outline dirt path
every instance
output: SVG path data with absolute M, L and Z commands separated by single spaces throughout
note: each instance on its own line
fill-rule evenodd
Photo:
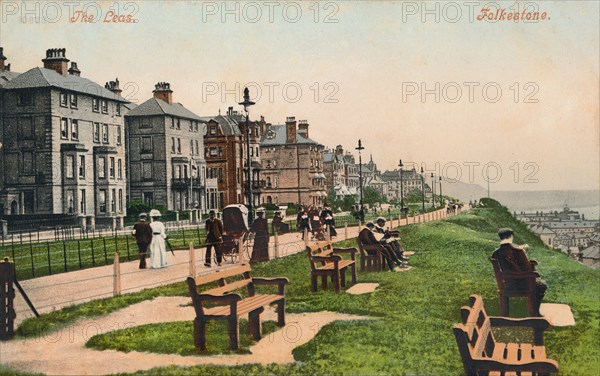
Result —
M 286 318 L 287 326 L 265 337 L 250 348 L 251 354 L 210 356 L 183 356 L 135 352 L 125 353 L 111 350 L 99 351 L 85 348 L 85 342 L 95 335 L 129 327 L 152 323 L 193 320 L 195 312 L 191 306 L 183 306 L 189 302 L 189 298 L 177 297 L 160 297 L 153 300 L 136 304 L 101 318 L 81 320 L 62 330 L 39 338 L 0 343 L 0 361 L 7 366 L 23 371 L 65 375 L 93 375 L 135 371 L 170 365 L 187 366 L 206 364 L 233 366 L 248 363 L 268 364 L 273 363 L 283 364 L 293 362 L 292 350 L 313 338 L 322 327 L 336 320 L 363 320 L 367 317 L 325 312 L 294 314 L 288 314 Z M 263 318 L 269 320 L 276 320 L 275 312 L 269 310 L 264 313 Z M 191 340 L 192 333 L 186 340 Z

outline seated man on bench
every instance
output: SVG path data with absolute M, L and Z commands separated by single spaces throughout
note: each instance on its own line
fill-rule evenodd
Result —
M 383 217 L 378 217 L 376 223 L 374 230 L 375 233 L 383 235 L 382 239 L 379 241 L 385 241 L 391 248 L 394 253 L 398 259 L 404 262 L 408 262 L 408 258 L 403 255 L 404 252 L 399 242 L 397 237 L 384 227 L 387 220 Z
M 509 228 L 501 228 L 498 233 L 500 240 L 500 247 L 492 254 L 492 258 L 496 259 L 503 271 L 512 272 L 523 272 L 534 271 L 525 251 L 528 247 L 527 243 L 521 246 L 513 245 L 513 230 Z M 538 278 L 536 280 L 536 292 L 535 309 L 538 316 L 539 316 L 539 308 L 548 286 L 542 279 Z M 517 283 L 527 283 L 527 281 L 513 281 Z
M 383 243 L 377 240 L 373 232 L 374 226 L 373 222 L 367 222 L 366 227 L 361 230 L 358 236 L 361 243 L 365 245 L 381 245 L 381 254 L 385 259 L 388 265 L 390 271 L 394 271 L 394 263 L 400 267 L 405 267 L 402 263 L 396 256 L 391 247 L 383 241 Z M 372 251 L 368 251 L 370 255 Z

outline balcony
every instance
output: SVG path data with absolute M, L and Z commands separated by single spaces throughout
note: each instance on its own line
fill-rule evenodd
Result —
M 172 181 L 172 185 L 171 185 L 173 190 L 186 190 L 190 188 L 190 184 L 193 189 L 201 189 L 205 187 L 200 183 L 202 183 L 199 177 L 189 178 L 190 177 L 186 178 L 173 178 Z

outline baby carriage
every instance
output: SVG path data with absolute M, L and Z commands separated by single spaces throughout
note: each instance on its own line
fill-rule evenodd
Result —
M 242 251 L 245 252 L 245 259 L 249 260 L 252 247 L 250 240 L 248 224 L 248 210 L 245 205 L 237 204 L 233 204 L 225 207 L 222 212 L 223 226 L 224 232 L 222 238 L 221 250 L 224 260 L 230 259 L 231 263 L 237 262 L 240 248 L 240 241 L 242 245 Z
M 324 242 L 325 238 L 323 230 L 323 225 L 319 216 L 319 211 L 313 208 L 308 214 L 313 239 Z

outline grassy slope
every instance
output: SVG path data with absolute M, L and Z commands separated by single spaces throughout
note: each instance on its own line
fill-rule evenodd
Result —
M 549 250 L 522 224 L 514 220 L 507 211 L 498 206 L 476 210 L 440 222 L 403 227 L 401 231 L 405 248 L 419 251 L 411 259 L 414 270 L 401 273 L 359 273 L 359 282 L 377 282 L 381 284 L 376 293 L 358 296 L 325 292 L 311 293 L 309 289 L 308 264 L 305 255 L 301 254 L 269 262 L 255 268 L 254 275 L 269 276 L 285 275 L 292 281 L 287 291 L 288 311 L 294 312 L 326 310 L 375 316 L 381 319 L 368 322 L 337 322 L 327 326 L 311 341 L 297 348 L 294 354 L 299 363 L 285 366 L 272 365 L 267 367 L 251 365 L 228 368 L 211 366 L 182 368 L 172 366 L 139 373 L 144 374 L 272 374 L 328 374 L 334 373 L 357 374 L 462 374 L 462 367 L 450 325 L 459 321 L 459 308 L 467 303 L 469 294 L 477 293 L 483 296 L 489 315 L 498 314 L 496 286 L 491 265 L 487 259 L 497 245 L 496 230 L 501 227 L 509 226 L 516 230 L 516 242 L 530 244 L 530 257 L 540 261 L 539 271 L 550 286 L 545 301 L 570 304 L 578 325 L 571 327 L 555 328 L 545 335 L 548 356 L 558 360 L 562 375 L 595 375 L 599 373 L 600 333 L 598 326 L 600 304 L 598 294 L 600 273 L 577 263 L 558 252 Z M 184 285 L 178 284 L 168 294 L 184 293 Z M 524 301 L 513 305 L 516 312 L 524 312 Z M 496 202 L 483 200 L 489 206 L 494 206 Z

